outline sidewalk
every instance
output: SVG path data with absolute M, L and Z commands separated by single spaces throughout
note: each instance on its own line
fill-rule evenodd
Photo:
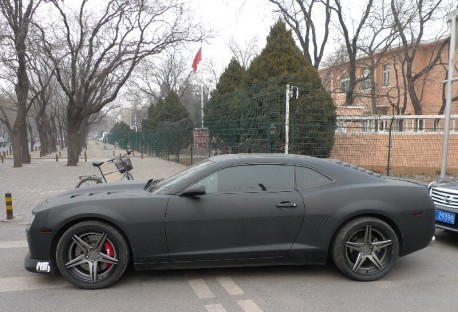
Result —
M 92 161 L 105 161 L 113 157 L 113 152 L 118 156 L 125 153 L 125 150 L 115 149 L 112 145 L 94 141 L 88 144 L 86 163 L 82 153 L 78 166 L 72 167 L 67 166 L 67 154 L 66 149 L 60 153 L 62 157 L 56 162 L 56 154 L 40 157 L 39 151 L 31 152 L 32 163 L 19 168 L 13 168 L 13 160 L 11 155 L 0 165 L 0 221 L 6 221 L 6 210 L 4 193 L 12 193 L 14 222 L 28 224 L 32 216 L 31 210 L 39 203 L 49 197 L 67 190 L 74 188 L 78 181 L 78 177 L 82 175 L 99 175 L 98 169 L 92 166 Z M 144 160 L 139 153 L 135 151 L 135 155 L 130 157 L 134 168 L 131 172 L 136 180 L 147 180 L 151 178 L 162 178 L 167 177 L 185 168 L 183 165 L 144 155 Z

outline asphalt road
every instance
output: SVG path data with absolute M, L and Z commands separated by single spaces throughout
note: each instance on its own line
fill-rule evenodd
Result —
M 51 159 L 33 158 L 32 164 L 21 168 L 12 168 L 12 159 L 0 166 L 0 194 L 8 187 L 13 194 L 13 204 L 17 210 L 14 221 L 5 221 L 5 214 L 0 210 L 0 301 L 0 311 L 195 311 L 218 312 L 301 311 L 416 311 L 456 311 L 458 304 L 458 236 L 438 229 L 434 241 L 425 249 L 399 259 L 391 273 L 381 280 L 374 282 L 355 282 L 345 277 L 331 264 L 323 266 L 295 266 L 137 272 L 131 269 L 111 288 L 99 290 L 83 290 L 75 288 L 58 275 L 52 276 L 29 273 L 23 269 L 23 260 L 27 252 L 25 233 L 31 210 L 36 203 L 46 197 L 75 185 L 76 176 L 82 172 L 92 173 L 90 164 L 82 163 L 76 168 L 66 167 L 63 161 L 56 162 Z M 135 177 L 141 178 L 166 176 L 181 169 L 180 165 L 156 159 L 140 159 L 137 155 L 133 159 Z M 103 153 L 89 147 L 88 152 L 102 159 L 112 152 L 109 148 Z M 0 209 L 5 209 L 2 202 Z
M 188 270 L 135 272 L 131 268 L 120 281 L 108 289 L 96 290 L 83 290 L 75 288 L 60 277 L 28 273 L 23 268 L 23 260 L 27 251 L 24 233 L 26 225 L 13 222 L 1 222 L 0 228 L 0 311 L 204 311 L 208 312 L 237 311 L 254 312 L 267 311 L 455 311 L 458 304 L 458 272 L 456 265 L 458 246 L 458 236 L 438 229 L 436 239 L 428 248 L 400 259 L 390 274 L 383 279 L 375 282 L 355 282 L 341 275 L 332 265 L 320 266 L 297 266 Z

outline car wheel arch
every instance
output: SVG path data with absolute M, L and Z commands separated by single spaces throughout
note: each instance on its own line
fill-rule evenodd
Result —
M 107 224 L 117 230 L 124 238 L 127 243 L 130 253 L 131 260 L 135 259 L 134 258 L 134 249 L 131 244 L 129 237 L 123 229 L 115 223 L 109 220 L 99 217 L 85 217 L 81 218 L 70 220 L 72 221 L 66 223 L 58 229 L 53 238 L 51 246 L 51 260 L 56 264 L 56 252 L 59 241 L 63 234 L 70 228 L 75 225 L 79 223 L 91 221 L 95 221 Z
M 353 215 L 348 217 L 347 219 L 341 220 L 332 233 L 333 233 L 328 242 L 328 252 L 330 256 L 331 245 L 339 231 L 343 227 L 348 223 L 354 220 L 367 217 L 371 218 L 375 218 L 383 221 L 389 225 L 393 230 L 396 234 L 399 244 L 399 253 L 401 254 L 403 243 L 403 237 L 401 232 L 399 228 L 395 222 L 390 218 L 384 214 L 371 212 L 372 213 L 365 213 Z

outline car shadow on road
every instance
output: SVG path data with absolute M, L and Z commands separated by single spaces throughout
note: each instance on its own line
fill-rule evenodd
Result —
M 437 229 L 435 233 L 435 241 L 438 243 L 446 245 L 450 247 L 458 248 L 458 233 L 457 233 L 450 231 L 439 229 Z

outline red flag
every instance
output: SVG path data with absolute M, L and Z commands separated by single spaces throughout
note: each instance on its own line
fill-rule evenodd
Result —
M 196 73 L 198 64 L 201 61 L 202 57 L 202 46 L 198 51 L 196 55 L 192 64 L 192 66 L 194 73 Z

